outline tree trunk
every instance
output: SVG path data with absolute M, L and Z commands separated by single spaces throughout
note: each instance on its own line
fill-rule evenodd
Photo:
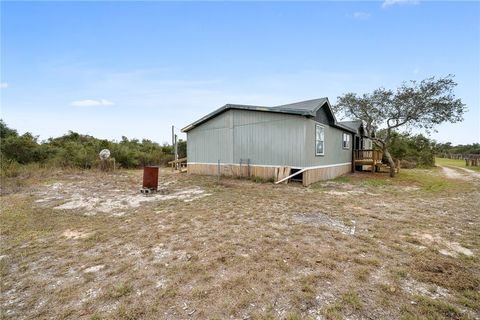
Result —
M 390 171 L 389 170 L 390 176 L 390 177 L 394 177 L 395 175 L 395 164 L 387 148 L 385 148 L 384 147 L 383 152 L 389 163 Z

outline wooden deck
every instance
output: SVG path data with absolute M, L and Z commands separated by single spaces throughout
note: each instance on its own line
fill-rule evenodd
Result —
M 363 165 L 367 165 L 371 166 L 371 171 L 374 172 L 376 171 L 378 167 L 382 165 L 382 161 L 383 153 L 381 150 L 371 149 L 364 149 L 362 150 L 354 150 L 353 152 L 354 162 L 354 166 Z
M 175 160 L 169 161 L 168 164 L 171 165 L 172 171 L 178 170 L 181 172 L 186 172 L 187 162 L 187 158 L 185 157 L 186 158 L 182 158 Z
M 373 172 L 379 172 L 383 169 L 387 169 L 390 167 L 388 163 L 382 163 L 383 153 L 381 150 L 367 149 L 363 150 L 354 150 L 353 153 L 354 160 L 353 163 L 353 167 L 363 165 L 371 166 L 370 170 Z M 399 173 L 400 169 L 400 162 L 397 158 L 395 161 L 395 172 Z

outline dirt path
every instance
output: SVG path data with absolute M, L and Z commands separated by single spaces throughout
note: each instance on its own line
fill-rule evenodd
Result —
M 477 172 L 473 170 L 465 168 L 460 167 L 458 168 L 466 172 L 471 176 L 475 178 L 480 178 L 480 172 Z
M 480 173 L 478 173 L 472 170 L 464 168 L 459 167 L 455 167 L 455 169 L 452 169 L 451 167 L 447 167 L 439 165 L 436 165 L 441 168 L 442 168 L 443 172 L 446 176 L 446 177 L 451 179 L 466 180 L 474 180 L 480 179 Z M 464 171 L 464 174 L 462 171 L 462 173 L 457 170 L 456 169 L 460 169 Z

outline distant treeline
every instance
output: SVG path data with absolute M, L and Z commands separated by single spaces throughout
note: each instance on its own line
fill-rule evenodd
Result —
M 460 155 L 458 154 L 465 155 L 469 155 L 480 154 L 480 143 L 476 143 L 465 145 L 458 145 L 454 146 L 449 142 L 447 143 L 437 144 L 436 147 L 438 156 L 439 155 Z
M 104 139 L 100 139 L 70 131 L 66 134 L 57 138 L 51 138 L 45 141 L 39 142 L 37 137 L 28 132 L 20 136 L 17 131 L 8 127 L 0 118 L 0 150 L 2 171 L 8 167 L 34 163 L 47 166 L 58 167 L 92 168 L 98 166 L 100 161 L 98 154 L 101 149 L 110 149 L 111 157 L 115 159 L 117 167 L 126 168 L 137 168 L 147 165 L 164 165 L 174 158 L 173 151 L 173 146 L 166 144 L 161 145 L 148 139 L 139 140 L 122 137 L 121 141 L 112 141 Z M 480 143 L 454 146 L 450 143 L 438 143 L 420 134 L 415 135 L 400 133 L 395 133 L 390 151 L 394 159 L 400 159 L 403 167 L 426 167 L 433 166 L 435 156 L 442 156 L 450 154 L 480 154 Z M 187 142 L 180 140 L 178 147 L 179 158 L 186 157 Z
M 98 166 L 100 160 L 98 154 L 103 149 L 109 149 L 118 167 L 127 168 L 137 168 L 146 165 L 163 165 L 174 158 L 173 151 L 173 146 L 166 144 L 161 145 L 148 139 L 139 140 L 122 137 L 121 141 L 112 141 L 104 139 L 100 139 L 70 131 L 66 134 L 57 138 L 50 138 L 45 141 L 39 142 L 37 137 L 28 132 L 20 136 L 17 131 L 8 127 L 3 120 L 0 120 L 0 148 L 2 169 L 10 165 L 37 163 L 48 166 L 63 167 L 91 168 Z M 178 147 L 179 157 L 186 157 L 186 141 L 180 140 Z

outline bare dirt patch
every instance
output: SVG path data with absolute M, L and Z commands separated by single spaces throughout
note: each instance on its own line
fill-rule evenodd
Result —
M 460 254 L 467 256 L 472 256 L 473 254 L 472 250 L 469 249 L 462 246 L 458 243 L 449 241 L 443 238 L 439 234 L 433 235 L 426 233 L 421 234 L 415 234 L 415 236 L 420 242 L 426 246 L 433 247 L 439 247 L 439 252 L 444 255 L 456 257 Z
M 75 230 L 66 229 L 62 234 L 62 236 L 68 239 L 75 239 L 73 240 L 82 239 L 89 237 L 92 233 Z
M 34 193 L 39 197 L 35 202 L 40 205 L 49 207 L 53 206 L 54 210 L 74 210 L 79 211 L 86 215 L 95 215 L 99 213 L 104 213 L 119 217 L 132 209 L 139 208 L 142 204 L 150 202 L 157 202 L 171 200 L 178 200 L 186 202 L 190 202 L 210 195 L 201 188 L 197 186 L 189 187 L 174 187 L 175 181 L 168 181 L 160 183 L 158 192 L 146 195 L 140 193 L 137 188 L 131 189 L 119 188 L 115 186 L 108 176 L 103 176 L 104 182 L 90 177 L 79 179 L 76 175 L 64 182 L 56 182 L 52 184 L 47 184 Z M 120 175 L 118 178 L 125 180 L 129 177 Z
M 327 226 L 339 231 L 344 234 L 349 235 L 354 235 L 356 226 L 355 225 L 355 220 L 351 220 L 351 226 L 346 225 L 340 221 L 322 213 L 305 213 L 299 214 L 293 216 L 294 221 L 298 223 Z
M 106 266 L 103 265 L 98 265 L 90 267 L 89 267 L 84 270 L 83 272 L 86 273 L 93 273 L 97 272 L 101 270 Z

